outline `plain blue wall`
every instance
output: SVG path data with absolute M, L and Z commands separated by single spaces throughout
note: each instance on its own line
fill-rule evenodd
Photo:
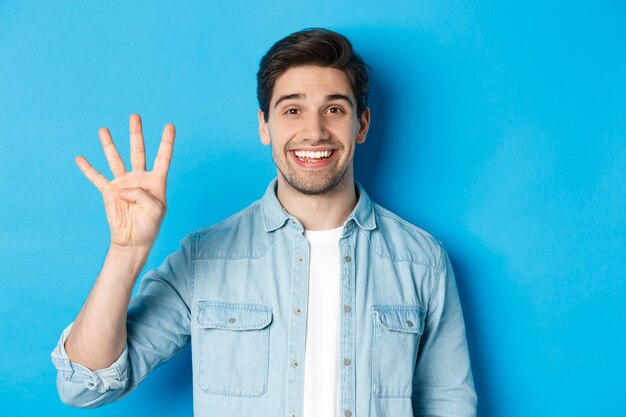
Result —
M 156 267 L 187 232 L 212 224 L 259 198 L 275 172 L 268 149 L 259 144 L 256 119 L 255 74 L 260 57 L 274 41 L 302 27 L 325 26 L 346 33 L 373 69 L 371 101 L 374 122 L 367 142 L 357 150 L 356 175 L 375 200 L 442 239 L 452 256 L 465 312 L 481 417 L 625 416 L 626 336 L 626 5 L 617 1 L 458 1 L 188 2 L 66 1 L 34 2 L 0 1 L 0 337 L 0 415 L 190 416 L 192 412 L 189 350 L 160 368 L 128 399 L 92 412 L 68 408 L 58 401 L 49 355 L 62 328 L 75 317 L 99 270 L 108 242 L 108 231 L 99 194 L 72 163 L 75 155 L 82 154 L 108 174 L 97 136 L 98 127 L 109 126 L 123 155 L 128 156 L 127 119 L 133 111 L 143 115 L 149 159 L 153 160 L 164 123 L 175 122 L 178 134 L 168 191 L 169 211 L 147 267 Z

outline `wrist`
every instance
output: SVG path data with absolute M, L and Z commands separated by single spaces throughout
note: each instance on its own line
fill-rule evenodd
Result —
M 110 243 L 106 258 L 106 263 L 121 266 L 126 270 L 127 274 L 132 275 L 134 279 L 138 276 L 146 262 L 152 246 L 121 246 L 114 243 Z
M 140 257 L 149 254 L 151 249 L 152 245 L 121 245 L 111 242 L 109 245 L 109 251 L 116 255 L 132 258 L 136 257 Z

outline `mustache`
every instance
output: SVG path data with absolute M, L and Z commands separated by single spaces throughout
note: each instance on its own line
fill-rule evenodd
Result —
M 296 143 L 290 143 L 285 149 L 289 151 L 302 148 L 303 147 L 320 147 L 324 146 L 331 147 L 335 149 L 342 149 L 343 145 L 338 141 L 330 139 L 311 141 L 305 139 Z

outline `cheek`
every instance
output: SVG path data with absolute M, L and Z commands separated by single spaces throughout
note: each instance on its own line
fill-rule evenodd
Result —
M 334 136 L 342 142 L 343 146 L 347 148 L 353 145 L 358 131 L 351 126 L 341 126 L 334 130 Z
M 298 128 L 295 124 L 283 123 L 274 123 L 269 130 L 273 142 L 280 143 L 285 143 L 297 135 Z
M 359 125 L 358 121 L 354 116 L 349 118 L 342 118 L 332 121 L 328 124 L 328 128 L 333 130 L 335 134 L 339 137 L 344 138 L 355 138 L 359 129 Z

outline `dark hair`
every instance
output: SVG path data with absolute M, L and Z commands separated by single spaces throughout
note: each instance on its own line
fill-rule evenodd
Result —
M 263 112 L 265 121 L 268 122 L 269 112 L 269 107 L 275 83 L 278 77 L 292 67 L 310 65 L 335 68 L 343 71 L 349 78 L 352 90 L 356 100 L 357 116 L 360 118 L 367 105 L 368 91 L 368 67 L 359 55 L 355 53 L 350 42 L 345 36 L 327 29 L 317 28 L 309 28 L 292 34 L 276 42 L 261 59 L 257 79 L 257 96 L 260 108 Z

